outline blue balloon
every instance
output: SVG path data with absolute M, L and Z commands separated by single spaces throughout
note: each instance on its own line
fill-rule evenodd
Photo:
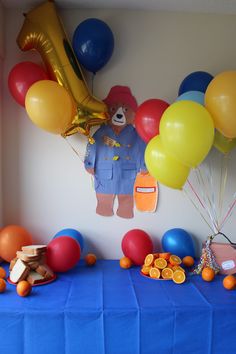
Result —
M 95 73 L 103 67 L 109 60 L 112 55 L 114 47 L 114 37 L 112 32 L 110 28 L 106 23 L 101 20 L 95 18 L 91 18 L 84 21 L 78 25 L 74 33 L 72 43 L 74 51 L 80 64 L 81 64 L 89 71 Z
M 212 75 L 206 72 L 202 71 L 197 71 L 188 75 L 182 82 L 179 88 L 178 96 L 179 94 L 179 96 L 188 91 L 199 91 L 205 93 L 207 88 L 213 77 Z
M 188 100 L 193 101 L 200 104 L 204 106 L 204 98 L 205 96 L 203 92 L 197 91 L 188 91 L 177 97 L 176 101 L 181 101 L 185 100 L 190 101 Z
M 68 236 L 76 240 L 77 240 L 80 245 L 81 251 L 82 253 L 84 246 L 84 241 L 83 237 L 80 232 L 76 230 L 71 228 L 66 228 L 68 229 L 62 229 L 61 231 L 57 232 L 53 238 L 53 239 L 57 238 L 61 236 Z
M 169 252 L 182 258 L 186 256 L 190 256 L 195 257 L 195 249 L 193 241 L 191 236 L 188 232 L 183 229 L 179 228 L 169 229 L 163 236 L 162 239 L 162 247 L 164 252 Z

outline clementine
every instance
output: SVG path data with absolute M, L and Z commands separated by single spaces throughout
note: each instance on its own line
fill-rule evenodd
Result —
M 161 274 L 159 269 L 154 267 L 152 267 L 149 272 L 150 277 L 153 278 L 157 279 L 161 277 L 160 276 Z
M 191 256 L 186 256 L 182 259 L 182 264 L 183 262 L 184 266 L 188 267 L 192 267 L 194 264 L 194 258 Z
M 2 267 L 0 267 L 0 278 L 6 278 L 6 272 L 4 268 Z
M 6 283 L 4 279 L 0 278 L 0 293 L 3 293 L 5 291 L 6 287 Z
M 172 279 L 173 277 L 173 270 L 170 268 L 167 267 L 163 269 L 161 273 L 163 279 Z
M 176 270 L 175 272 L 174 270 L 173 277 L 174 278 L 172 278 L 175 283 L 178 284 L 182 284 L 184 281 L 185 283 L 186 277 L 184 272 L 180 270 Z
M 152 266 L 155 258 L 154 255 L 155 254 L 148 254 L 145 258 L 144 262 L 145 266 Z
M 167 261 L 165 259 L 161 258 L 157 258 L 154 262 L 155 267 L 159 269 L 165 269 L 163 268 L 167 267 Z
M 86 255 L 84 259 L 86 264 L 89 266 L 93 266 L 96 262 L 97 258 L 95 254 L 91 253 L 90 253 Z
M 29 295 L 32 289 L 32 288 L 31 284 L 27 281 L 25 280 L 23 280 L 19 282 L 16 287 L 17 294 L 22 297 L 25 297 Z
M 233 290 L 236 286 L 236 278 L 232 275 L 226 275 L 228 276 L 224 277 L 223 282 L 224 289 L 225 288 L 229 290 Z
M 170 260 L 169 259 L 171 255 L 171 253 L 170 252 L 167 252 L 163 253 L 159 253 L 159 258 L 162 258 L 166 260 Z
M 178 256 L 174 255 L 171 255 L 169 259 L 169 262 L 173 265 L 180 265 L 181 264 L 181 260 Z
M 141 268 L 141 272 L 145 275 L 149 275 L 149 272 L 151 268 L 151 266 L 145 266 L 145 265 Z
M 214 279 L 215 275 L 215 271 L 211 268 L 209 267 L 205 267 L 204 269 L 203 267 L 202 274 L 202 279 L 208 282 L 210 282 Z
M 123 256 L 120 260 L 120 267 L 125 269 L 129 269 L 132 265 L 132 260 L 131 262 L 130 258 L 124 256 L 124 258 Z

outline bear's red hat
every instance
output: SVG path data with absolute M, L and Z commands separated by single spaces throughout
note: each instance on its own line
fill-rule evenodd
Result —
M 125 86 L 120 86 L 116 85 L 118 86 L 113 86 L 110 90 L 108 96 L 103 100 L 105 104 L 110 105 L 114 104 L 115 103 L 122 103 L 129 106 L 135 112 L 137 111 L 138 105 L 136 100 L 131 91 L 129 87 Z

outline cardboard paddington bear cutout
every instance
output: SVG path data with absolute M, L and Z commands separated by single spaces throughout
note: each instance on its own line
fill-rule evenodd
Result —
M 110 117 L 109 123 L 100 127 L 93 136 L 95 144 L 88 144 L 85 162 L 85 168 L 90 174 L 94 175 L 95 181 L 95 188 L 97 200 L 97 206 L 96 210 L 97 214 L 104 216 L 113 216 L 113 205 L 116 195 L 118 200 L 118 208 L 116 212 L 117 215 L 124 218 L 132 218 L 134 202 L 133 197 L 133 187 L 137 173 L 141 171 L 146 172 L 144 161 L 145 144 L 138 135 L 133 125 L 135 113 L 137 109 L 137 103 L 129 88 L 125 86 L 113 86 L 104 102 L 108 105 Z

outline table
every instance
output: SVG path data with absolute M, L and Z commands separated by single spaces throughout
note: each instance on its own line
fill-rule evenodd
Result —
M 140 268 L 136 267 L 126 270 L 119 268 L 119 261 L 106 261 L 100 260 L 93 268 L 86 267 L 82 261 L 76 268 L 66 273 L 59 274 L 56 281 L 47 285 L 34 287 L 31 295 L 25 298 L 21 298 L 16 294 L 15 286 L 8 284 L 6 293 L 0 294 L 0 354 L 9 354 L 132 354 L 226 354 L 235 352 L 236 344 L 236 291 L 226 291 L 222 285 L 222 276 L 217 276 L 215 280 L 211 283 L 204 282 L 200 276 L 191 276 L 183 285 L 177 285 L 171 281 L 147 279 L 140 274 Z

